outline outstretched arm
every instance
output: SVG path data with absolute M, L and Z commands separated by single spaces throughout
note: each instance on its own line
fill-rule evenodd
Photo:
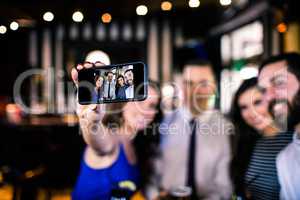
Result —
M 102 165 L 103 160 L 108 160 L 108 162 L 112 162 L 110 158 L 114 158 L 117 153 L 118 148 L 117 147 L 117 143 L 116 139 L 109 129 L 103 125 L 102 120 L 105 114 L 105 105 L 99 105 L 95 104 L 89 105 L 80 105 L 78 102 L 76 112 L 78 116 L 79 120 L 80 127 L 85 141 L 88 146 L 86 151 L 85 160 L 89 165 L 97 167 Z M 84 63 L 83 65 L 79 64 L 76 68 L 73 68 L 71 73 L 73 82 L 78 86 L 78 71 L 82 70 L 86 68 L 90 68 L 94 65 L 90 63 Z M 97 67 L 98 66 L 104 65 L 100 63 L 96 63 Z M 104 156 L 107 159 L 103 159 Z

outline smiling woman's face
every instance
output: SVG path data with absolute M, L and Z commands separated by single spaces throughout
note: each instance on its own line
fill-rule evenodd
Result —
M 118 84 L 121 86 L 125 85 L 124 84 L 124 79 L 121 77 L 119 77 L 118 80 Z
M 100 75 L 96 81 L 96 87 L 99 88 L 103 85 L 103 79 Z
M 267 127 L 272 125 L 273 123 L 272 118 L 269 112 L 268 111 L 268 107 L 264 100 L 263 99 L 262 93 L 255 87 L 254 87 L 247 90 L 239 96 L 238 103 L 242 117 L 248 125 L 257 130 L 263 132 Z

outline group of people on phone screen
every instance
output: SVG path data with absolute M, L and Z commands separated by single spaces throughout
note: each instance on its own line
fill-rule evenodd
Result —
M 92 101 L 94 102 L 98 102 L 104 100 L 122 100 L 134 98 L 134 75 L 133 70 L 131 68 L 124 70 L 124 73 L 120 74 L 115 74 L 111 71 L 107 72 L 105 76 L 101 75 L 95 75 L 94 81 L 94 85 L 95 85 L 94 89 L 92 92 Z

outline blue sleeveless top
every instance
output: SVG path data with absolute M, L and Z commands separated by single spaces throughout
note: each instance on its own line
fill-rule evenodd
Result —
M 80 174 L 77 180 L 74 190 L 72 194 L 72 200 L 110 200 L 111 192 L 114 189 L 118 189 L 120 184 L 124 183 L 126 181 L 133 183 L 137 187 L 139 180 L 139 173 L 138 166 L 130 164 L 127 159 L 124 150 L 123 145 L 120 145 L 120 149 L 118 157 L 116 161 L 110 166 L 106 168 L 100 169 L 94 169 L 90 167 L 85 163 L 84 159 L 82 159 L 81 166 Z

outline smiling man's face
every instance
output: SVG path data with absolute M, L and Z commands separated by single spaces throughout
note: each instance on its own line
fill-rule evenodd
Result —
M 132 70 L 128 71 L 124 74 L 126 83 L 129 85 L 133 85 L 133 83 L 134 75 L 132 71 L 130 71 Z
M 263 93 L 264 97 L 264 101 L 266 101 L 270 107 L 270 111 L 274 117 L 276 121 L 280 120 L 280 124 L 287 124 L 287 119 L 290 112 L 289 108 L 294 109 L 293 106 L 295 99 L 300 87 L 299 82 L 296 76 L 288 70 L 287 62 L 283 60 L 268 64 L 264 66 L 260 73 L 259 77 L 258 82 L 259 87 Z M 285 119 L 285 122 L 281 121 Z

